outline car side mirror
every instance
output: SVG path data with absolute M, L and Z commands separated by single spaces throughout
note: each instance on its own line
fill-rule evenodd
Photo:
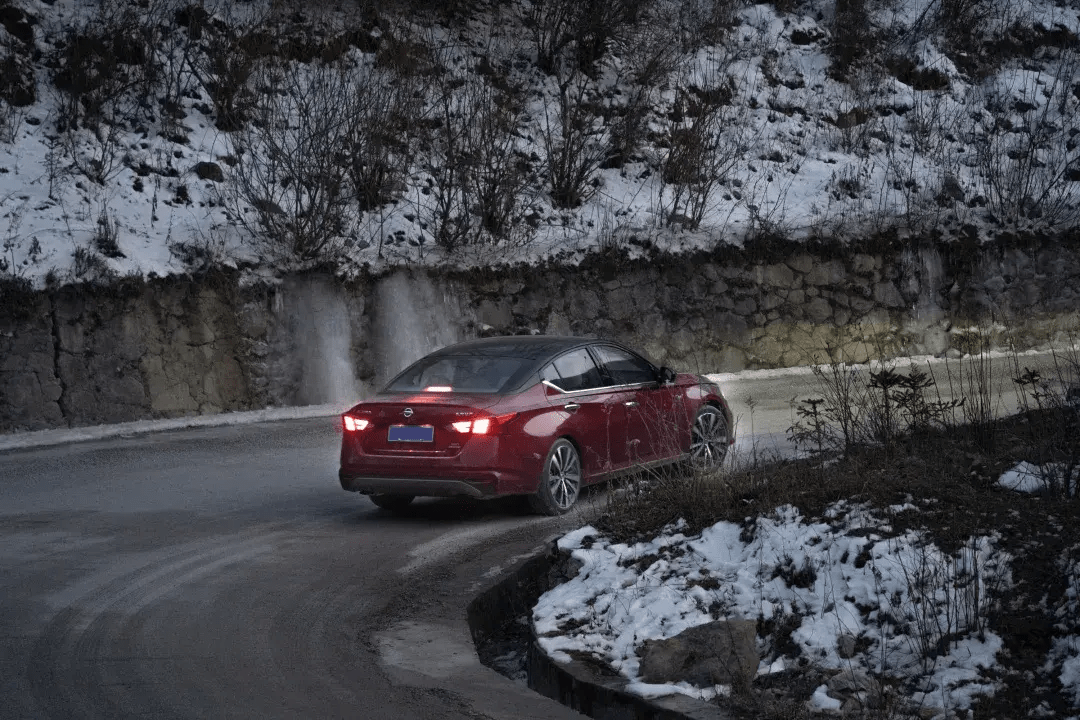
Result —
M 659 376 L 660 374 L 660 380 L 662 384 L 669 384 L 674 382 L 677 376 L 677 372 L 666 366 L 660 368 Z

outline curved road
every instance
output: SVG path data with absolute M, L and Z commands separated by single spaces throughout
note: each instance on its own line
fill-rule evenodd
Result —
M 499 574 L 562 532 L 589 521 L 590 508 L 560 519 L 530 517 L 514 502 L 421 501 L 404 517 L 385 514 L 365 499 L 341 491 L 336 480 L 338 442 L 335 417 L 193 430 L 0 452 L 0 718 L 357 718 L 505 720 L 582 717 L 479 665 L 464 621 L 466 604 Z M 809 372 L 782 374 L 748 373 L 723 379 L 740 424 L 737 453 L 748 454 L 759 444 L 783 449 L 791 399 L 815 392 Z M 1016 403 L 1005 361 L 995 374 L 1004 407 Z
M 478 664 L 464 619 L 466 604 L 513 558 L 535 551 L 543 542 L 582 518 L 530 518 L 513 503 L 483 505 L 444 501 L 424 501 L 407 517 L 394 517 L 341 490 L 336 481 L 336 418 L 193 430 L 0 454 L 0 718 L 415 718 L 424 720 L 581 717 Z

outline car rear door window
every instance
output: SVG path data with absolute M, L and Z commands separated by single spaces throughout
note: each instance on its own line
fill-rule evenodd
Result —
M 564 391 L 568 392 L 602 387 L 604 383 L 599 369 L 585 348 L 581 348 L 567 352 L 555 359 L 549 367 L 553 368 L 557 377 L 545 378 Z
M 603 370 L 613 381 L 617 385 L 628 385 L 652 383 L 656 381 L 656 375 L 651 365 L 642 359 L 622 349 L 608 345 L 598 345 L 593 348 L 601 364 Z

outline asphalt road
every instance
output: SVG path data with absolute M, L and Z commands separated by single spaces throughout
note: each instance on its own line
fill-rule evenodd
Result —
M 498 575 L 566 530 L 584 524 L 604 498 L 598 494 L 578 513 L 559 519 L 532 517 L 514 502 L 419 501 L 407 516 L 393 516 L 337 486 L 337 419 L 327 418 L 177 431 L 0 453 L 0 718 L 356 718 L 508 720 L 582 717 L 479 665 L 465 623 L 466 604 Z M 785 451 L 792 400 L 816 395 L 814 376 L 806 372 L 776 376 L 750 374 L 724 383 L 739 423 L 737 454 L 748 455 L 755 446 Z M 1006 358 L 993 373 L 1003 412 L 1016 403 Z
M 409 517 L 395 517 L 340 489 L 336 477 L 337 435 L 333 418 L 185 431 L 0 454 L 0 718 L 294 718 L 497 719 L 582 717 L 478 664 L 464 619 L 466 605 L 498 572 L 582 518 L 545 519 L 527 516 L 515 503 L 422 502 Z

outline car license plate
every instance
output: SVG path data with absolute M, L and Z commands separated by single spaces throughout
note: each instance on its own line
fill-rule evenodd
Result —
M 433 426 L 420 426 L 394 425 L 388 429 L 388 441 L 393 442 L 433 442 Z

